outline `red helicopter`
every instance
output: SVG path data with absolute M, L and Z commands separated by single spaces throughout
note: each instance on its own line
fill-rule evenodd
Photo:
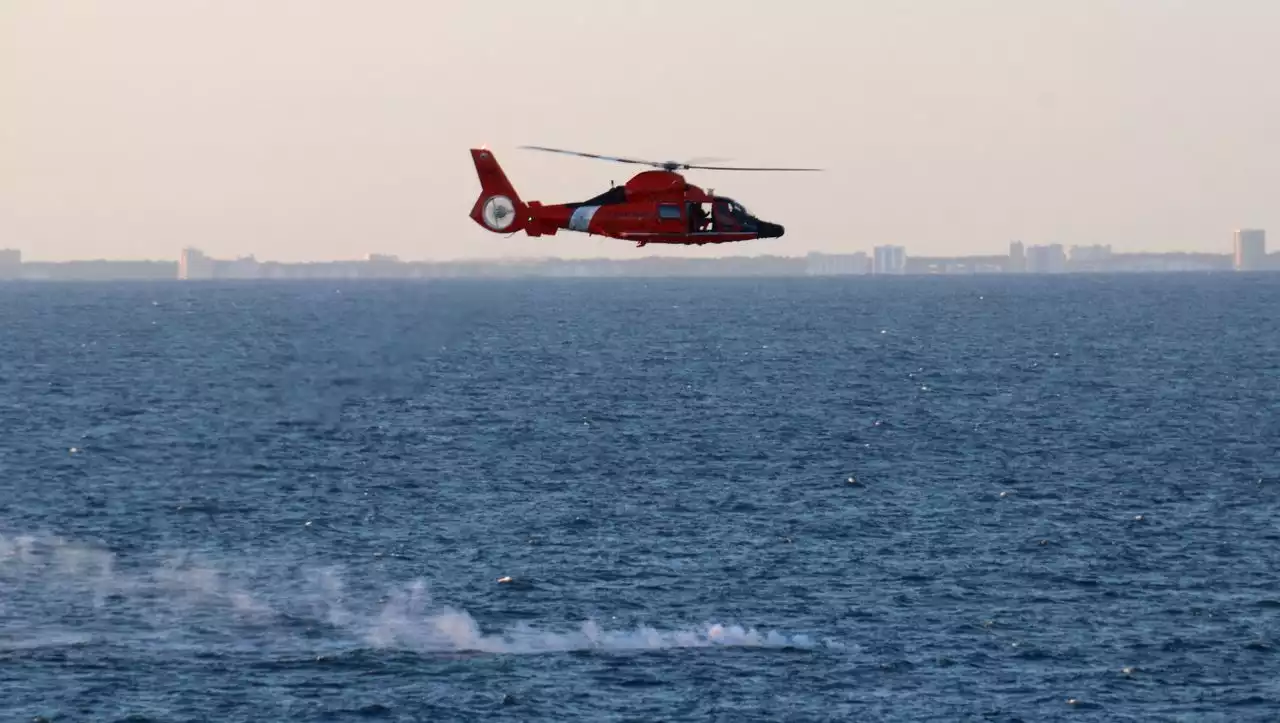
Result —
M 550 205 L 520 199 L 490 149 L 470 149 L 482 190 L 469 216 L 488 231 L 510 234 L 522 230 L 529 236 L 555 235 L 561 229 L 633 241 L 640 247 L 650 244 L 700 245 L 782 237 L 784 226 L 759 219 L 732 198 L 715 195 L 687 182 L 677 170 L 690 169 L 752 171 L 817 171 L 822 169 L 711 166 L 677 162 L 657 162 L 533 146 L 521 146 L 526 149 L 553 152 L 624 163 L 652 166 L 661 169 L 639 172 L 622 186 L 618 186 L 585 201 Z

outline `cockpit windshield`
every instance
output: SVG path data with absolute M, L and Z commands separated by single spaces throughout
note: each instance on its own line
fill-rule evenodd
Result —
M 743 219 L 751 218 L 752 216 L 746 208 L 733 199 L 721 197 L 718 200 L 725 204 L 730 214 L 738 218 Z

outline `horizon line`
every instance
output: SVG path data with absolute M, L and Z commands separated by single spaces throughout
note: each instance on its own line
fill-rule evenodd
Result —
M 738 259 L 803 259 L 813 257 L 850 257 L 874 255 L 874 250 L 836 251 L 810 251 L 800 254 L 762 253 L 758 254 L 728 254 L 692 257 L 657 253 L 636 257 L 591 256 L 587 257 L 530 256 L 471 257 L 436 259 L 404 259 L 396 255 L 372 252 L 362 257 L 317 258 L 300 260 L 260 259 L 253 254 L 242 256 L 218 257 L 203 255 L 204 260 L 223 262 L 250 262 L 266 265 L 295 265 L 349 263 L 418 264 L 532 263 L 545 262 L 632 262 L 659 259 L 678 261 L 708 261 Z M 19 264 L 116 263 L 181 263 L 181 258 L 131 257 L 108 257 L 57 259 L 28 258 L 23 253 Z M 1205 251 L 1168 250 L 1164 251 L 1111 251 L 1110 256 L 1234 256 L 1234 251 Z M 902 244 L 884 244 L 876 248 L 896 247 L 903 249 L 904 256 L 917 259 L 965 259 L 1008 258 L 1008 253 L 973 253 L 949 255 L 911 255 Z M 1107 248 L 1109 244 L 1073 245 L 1050 243 L 1026 245 L 1025 249 L 1059 247 L 1066 250 L 1072 247 L 1086 249 Z M 1267 256 L 1280 255 L 1278 250 L 1266 252 Z M 0 249 L 1 252 L 16 249 Z

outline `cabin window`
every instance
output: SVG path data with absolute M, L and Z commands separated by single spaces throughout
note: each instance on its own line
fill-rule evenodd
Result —
M 658 209 L 660 219 L 675 219 L 677 220 L 681 218 L 681 210 L 679 204 L 659 204 Z

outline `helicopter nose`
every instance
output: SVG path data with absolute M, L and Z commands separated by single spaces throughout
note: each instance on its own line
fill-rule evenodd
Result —
M 782 225 L 766 222 L 760 222 L 758 234 L 759 238 L 778 238 L 784 235 L 784 228 Z

